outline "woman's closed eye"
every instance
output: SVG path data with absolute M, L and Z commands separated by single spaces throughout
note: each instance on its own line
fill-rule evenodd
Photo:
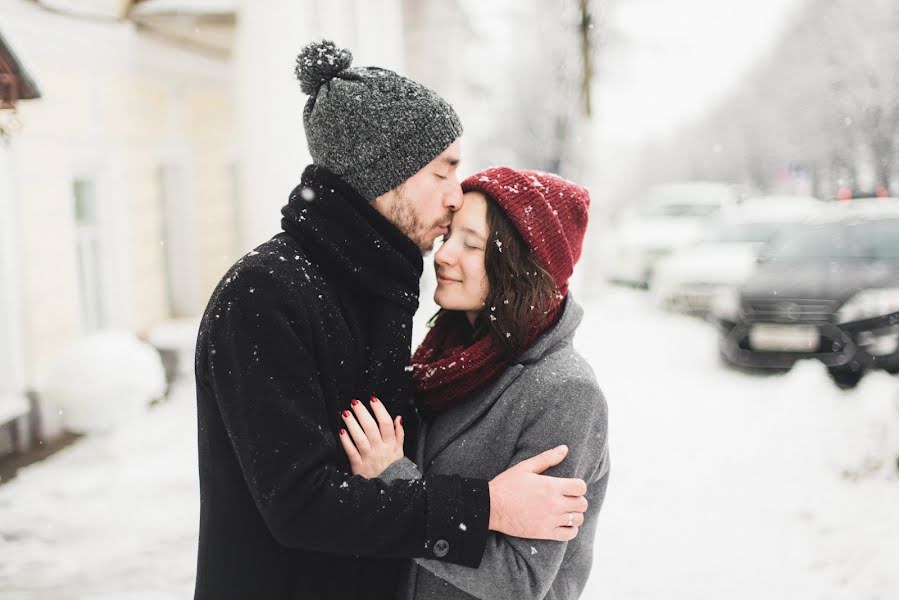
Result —
M 479 250 L 483 251 L 484 247 L 476 241 L 472 241 L 471 239 L 465 238 L 463 241 L 462 246 L 464 249 L 471 250 Z M 447 232 L 443 237 L 443 243 L 445 243 L 451 239 L 452 235 L 452 228 L 450 227 Z M 460 233 L 466 233 L 464 230 Z

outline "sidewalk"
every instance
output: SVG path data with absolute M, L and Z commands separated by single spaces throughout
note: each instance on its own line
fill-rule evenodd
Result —
M 126 425 L 107 436 L 88 436 L 41 463 L 22 469 L 14 479 L 0 488 L 0 596 L 18 600 L 54 599 L 59 600 L 90 598 L 96 600 L 182 599 L 192 597 L 199 508 L 196 453 L 196 408 L 192 381 L 175 386 L 168 401 L 155 407 L 137 423 Z

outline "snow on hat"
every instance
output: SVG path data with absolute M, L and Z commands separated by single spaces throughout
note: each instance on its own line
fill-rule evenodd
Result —
M 462 134 L 462 125 L 454 109 L 433 91 L 392 71 L 376 67 L 350 67 L 353 57 L 348 50 L 339 48 L 331 41 L 323 40 L 306 45 L 297 57 L 295 72 L 304 93 L 310 96 L 304 107 L 303 117 L 309 150 L 314 162 L 339 176 L 364 197 L 371 200 L 398 186 L 439 155 Z
M 496 201 L 513 224 L 537 259 L 551 275 L 562 294 L 567 292 L 569 279 L 580 256 L 588 219 L 589 193 L 585 188 L 556 175 L 537 171 L 516 170 L 506 167 L 492 167 L 473 175 L 462 182 L 463 192 L 479 191 Z

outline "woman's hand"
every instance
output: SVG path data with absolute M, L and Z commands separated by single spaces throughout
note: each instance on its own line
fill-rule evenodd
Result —
M 370 403 L 374 418 L 368 411 L 362 402 L 354 399 L 351 404 L 352 412 L 348 410 L 343 411 L 342 416 L 347 428 L 340 430 L 340 441 L 349 459 L 352 473 L 370 479 L 378 477 L 389 465 L 403 457 L 404 430 L 401 416 L 393 420 L 384 406 L 376 397 L 372 396 Z

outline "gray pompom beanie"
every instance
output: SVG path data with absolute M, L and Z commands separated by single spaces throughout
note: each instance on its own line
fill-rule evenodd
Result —
M 297 57 L 295 72 L 304 93 L 309 95 L 303 115 L 308 147 L 314 163 L 336 174 L 364 197 L 371 200 L 398 186 L 444 151 L 462 132 L 462 125 L 454 109 L 433 91 L 392 71 L 375 67 L 350 67 L 353 55 L 347 50 L 339 48 L 331 41 L 324 40 L 306 45 Z

